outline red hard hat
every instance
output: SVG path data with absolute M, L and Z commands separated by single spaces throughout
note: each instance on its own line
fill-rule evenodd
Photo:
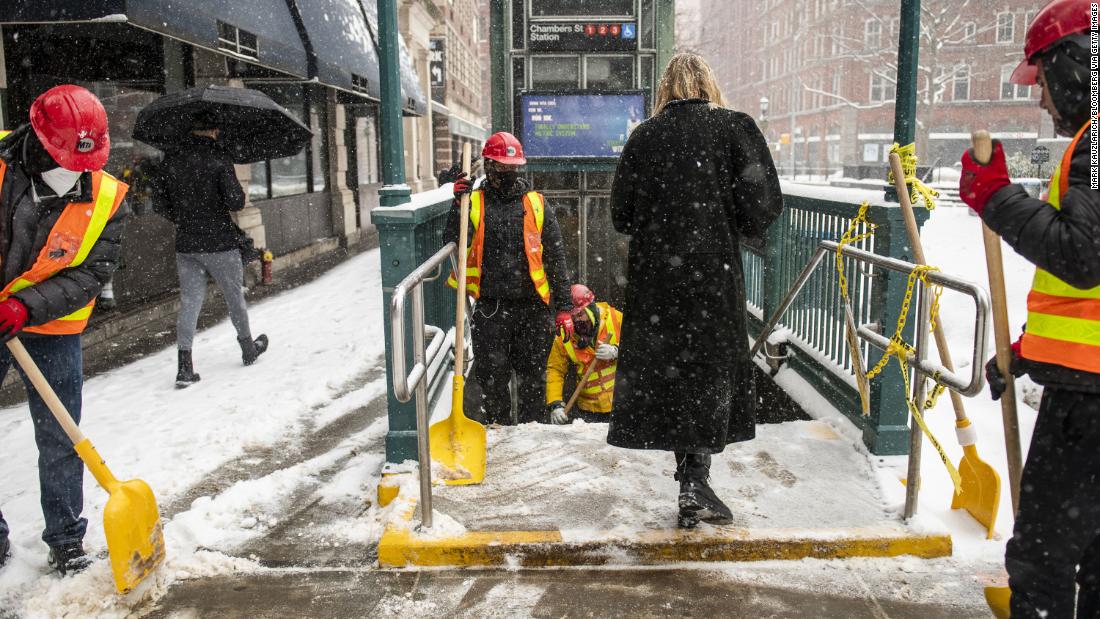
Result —
M 572 313 L 575 314 L 581 313 L 586 307 L 595 301 L 595 295 L 589 288 L 582 284 L 573 284 L 570 289 L 573 308 Z
M 1035 63 L 1035 57 L 1065 37 L 1090 31 L 1090 8 L 1091 0 L 1053 0 L 1036 15 L 1026 34 L 1025 41 L 1025 58 L 1017 67 L 1011 76 L 1010 81 L 1015 84 L 1030 85 L 1037 84 L 1037 67 Z
M 498 132 L 489 137 L 484 146 L 482 153 L 483 158 L 495 161 L 502 164 L 511 165 L 524 165 L 526 161 L 520 141 L 513 135 L 507 132 Z
M 71 171 L 97 171 L 103 168 L 109 156 L 110 144 L 106 111 L 98 98 L 87 89 L 74 85 L 61 85 L 50 89 L 38 97 L 33 103 L 30 110 L 31 124 L 38 138 L 51 157 L 62 167 Z

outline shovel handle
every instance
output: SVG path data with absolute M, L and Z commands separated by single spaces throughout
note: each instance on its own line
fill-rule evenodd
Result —
M 565 408 L 565 413 L 568 414 L 572 409 L 574 405 L 592 373 L 594 372 L 598 359 L 594 358 L 586 370 L 579 382 Z
M 920 265 L 926 265 L 927 261 L 924 253 L 921 239 L 911 200 L 911 196 L 904 177 L 904 172 L 900 158 L 897 153 L 890 153 L 889 161 L 910 244 L 915 262 Z M 942 365 L 949 371 L 954 372 L 954 366 L 948 343 L 941 321 L 935 323 L 934 335 Z M 967 417 L 961 395 L 950 389 L 950 397 L 957 422 L 967 420 Z
M 77 445 L 84 441 L 85 437 L 36 364 L 22 343 L 18 338 L 13 338 L 7 342 L 7 346 L 13 357 L 33 385 L 73 444 Z
M 1014 380 L 1010 367 L 1013 356 L 1008 321 L 1007 298 L 1000 238 L 983 221 L 983 237 L 990 290 L 996 348 L 997 366 L 1005 381 L 1006 389 L 1001 398 L 1002 413 L 1010 487 L 1014 510 L 1018 509 L 1021 477 L 1023 464 Z M 988 164 L 992 157 L 992 141 L 988 131 L 980 130 L 972 133 L 972 158 L 981 165 Z
M 457 250 L 457 290 L 455 334 L 455 377 L 464 377 L 464 354 L 465 350 L 464 331 L 466 300 L 467 242 L 468 238 L 470 197 L 468 193 L 463 195 L 460 200 L 459 239 Z M 468 143 L 463 145 L 462 156 L 462 170 L 468 174 L 471 166 L 471 147 Z

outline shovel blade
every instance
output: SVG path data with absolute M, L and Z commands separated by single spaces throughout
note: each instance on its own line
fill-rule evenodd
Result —
M 463 408 L 464 385 L 462 378 L 456 378 L 453 388 L 452 410 L 448 418 L 431 426 L 429 430 L 429 438 L 431 458 L 449 470 L 444 476 L 447 485 L 468 485 L 481 483 L 485 477 L 487 453 L 487 440 L 485 426 L 466 417 Z
M 104 527 L 112 570 L 117 590 L 121 593 L 126 593 L 133 589 L 161 563 L 165 556 L 165 544 L 157 504 L 152 490 L 144 481 L 136 479 L 119 483 L 111 492 L 104 513 Z
M 981 460 L 974 445 L 963 446 L 964 455 L 958 466 L 961 481 L 962 491 L 953 498 L 952 509 L 964 509 L 987 529 L 987 538 L 992 539 L 994 535 L 1001 491 L 1001 481 L 998 472 L 989 464 Z

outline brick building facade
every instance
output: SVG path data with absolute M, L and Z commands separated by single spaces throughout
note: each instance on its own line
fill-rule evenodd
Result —
M 784 173 L 831 173 L 845 167 L 845 176 L 877 176 L 892 141 L 899 15 L 897 0 L 733 0 L 729 2 L 697 2 L 698 8 L 681 17 L 681 23 L 699 23 L 699 30 L 681 35 L 681 44 L 710 58 L 731 106 L 755 116 L 768 136 L 779 166 Z M 922 8 L 917 142 L 922 164 L 951 167 L 969 142 L 969 131 L 984 126 L 1005 143 L 1007 153 L 1017 162 L 1025 161 L 1036 144 L 1054 138 L 1050 122 L 1037 105 L 1038 89 L 1013 86 L 1006 80 L 1021 58 L 1025 30 L 1043 3 L 1038 0 L 924 0 Z

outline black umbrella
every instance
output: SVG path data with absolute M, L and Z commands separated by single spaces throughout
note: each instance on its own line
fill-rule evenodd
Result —
M 219 143 L 228 151 L 235 163 L 242 164 L 291 156 L 299 153 L 312 136 L 310 129 L 264 93 L 255 90 L 211 85 L 168 94 L 159 98 L 140 111 L 136 120 L 133 137 L 162 150 L 172 151 L 190 134 L 197 118 L 204 124 L 209 123 L 220 129 Z

